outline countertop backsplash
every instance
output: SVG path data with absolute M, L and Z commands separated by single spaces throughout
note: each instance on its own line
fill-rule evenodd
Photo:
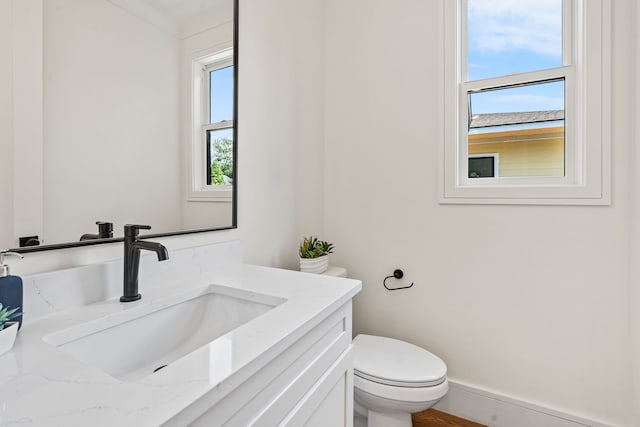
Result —
M 23 276 L 24 292 L 24 319 L 26 328 L 29 322 L 54 313 L 95 303 L 120 296 L 123 290 L 123 259 L 43 273 Z M 170 251 L 170 259 L 159 263 L 154 253 L 145 254 L 141 257 L 139 275 L 140 291 L 144 297 L 145 289 L 158 286 L 163 286 L 192 276 L 210 272 L 219 267 L 242 262 L 242 246 L 239 239 L 196 247 Z

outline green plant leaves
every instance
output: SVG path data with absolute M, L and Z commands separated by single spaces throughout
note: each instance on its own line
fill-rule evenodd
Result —
M 299 252 L 300 259 L 301 258 L 311 259 L 315 258 L 332 253 L 334 248 L 333 244 L 326 241 L 320 241 L 317 237 L 311 236 L 304 238 L 300 245 Z
M 0 330 L 3 330 L 6 323 L 22 315 L 21 311 L 18 311 L 20 307 L 12 308 L 14 309 L 9 309 L 9 307 L 4 307 L 0 302 Z

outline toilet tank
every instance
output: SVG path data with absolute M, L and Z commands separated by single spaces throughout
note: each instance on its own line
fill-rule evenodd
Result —
M 334 266 L 329 265 L 328 269 L 323 273 L 321 274 L 325 275 L 346 278 L 348 273 L 346 268 L 342 267 Z

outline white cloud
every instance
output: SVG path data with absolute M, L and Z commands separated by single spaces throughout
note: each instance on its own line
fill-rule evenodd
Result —
M 562 0 L 469 0 L 470 38 L 472 44 L 477 50 L 501 53 L 506 51 L 521 50 L 557 57 L 562 55 Z

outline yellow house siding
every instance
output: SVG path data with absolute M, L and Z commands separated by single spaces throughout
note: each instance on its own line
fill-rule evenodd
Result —
M 499 177 L 545 176 L 564 176 L 564 128 L 559 126 L 554 128 L 532 129 L 469 135 L 469 154 L 485 154 L 498 153 Z

